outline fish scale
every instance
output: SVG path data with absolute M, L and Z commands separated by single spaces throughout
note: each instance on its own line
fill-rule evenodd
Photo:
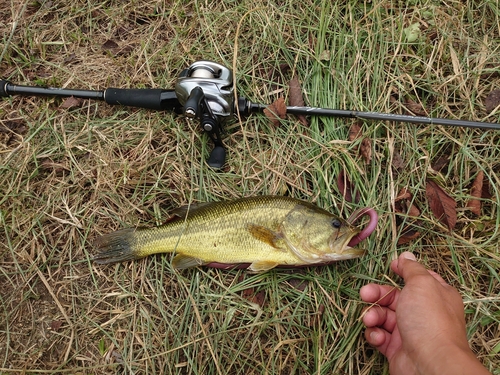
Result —
M 347 243 L 359 231 L 328 212 L 307 202 L 288 197 L 270 196 L 259 196 L 230 201 L 209 203 L 180 208 L 172 212 L 172 218 L 162 226 L 154 228 L 125 229 L 102 236 L 95 241 L 95 245 L 101 252 L 94 258 L 97 263 L 111 263 L 142 258 L 150 254 L 176 252 L 172 265 L 176 268 L 186 268 L 215 262 L 229 264 L 249 263 L 251 269 L 259 271 L 269 269 L 279 265 L 303 265 L 361 256 L 362 250 L 348 248 Z M 332 221 L 343 224 L 338 228 L 333 226 Z

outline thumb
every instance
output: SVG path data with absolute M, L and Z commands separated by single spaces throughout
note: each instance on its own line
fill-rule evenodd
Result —
M 409 279 L 415 276 L 421 275 L 430 276 L 429 272 L 428 272 L 424 266 L 418 263 L 413 253 L 409 252 L 403 252 L 396 261 L 395 259 L 391 264 L 391 269 L 397 274 L 403 278 L 407 283 Z

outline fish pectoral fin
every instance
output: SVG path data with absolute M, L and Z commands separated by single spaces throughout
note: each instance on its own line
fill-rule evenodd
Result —
M 178 269 L 185 269 L 199 266 L 207 263 L 205 262 L 199 258 L 194 257 L 181 254 L 178 254 L 173 257 L 172 264 L 173 268 Z
M 254 261 L 248 268 L 248 270 L 255 272 L 262 272 L 267 271 L 278 266 L 278 263 L 270 261 Z
M 274 248 L 281 251 L 286 251 L 283 240 L 284 239 L 282 234 L 271 230 L 263 226 L 258 225 L 254 224 L 248 224 L 247 228 L 251 235 L 260 241 L 268 244 Z

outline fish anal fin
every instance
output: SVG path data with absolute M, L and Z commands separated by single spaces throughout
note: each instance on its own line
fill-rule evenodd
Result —
M 269 270 L 278 266 L 278 263 L 270 261 L 256 261 L 252 263 L 249 265 L 248 270 L 255 272 L 264 272 Z
M 263 226 L 253 224 L 249 224 L 247 228 L 251 235 L 257 239 L 263 242 L 268 244 L 274 248 L 281 251 L 285 251 L 283 239 L 283 235 L 281 233 L 273 231 Z
M 186 255 L 180 254 L 178 254 L 173 257 L 172 264 L 173 268 L 178 269 L 184 269 L 196 267 L 204 264 L 207 263 L 198 258 Z

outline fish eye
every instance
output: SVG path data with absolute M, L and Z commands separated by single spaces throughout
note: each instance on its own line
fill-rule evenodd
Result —
M 338 229 L 339 228 L 342 226 L 341 222 L 337 219 L 333 219 L 331 222 L 331 224 L 333 227 Z

